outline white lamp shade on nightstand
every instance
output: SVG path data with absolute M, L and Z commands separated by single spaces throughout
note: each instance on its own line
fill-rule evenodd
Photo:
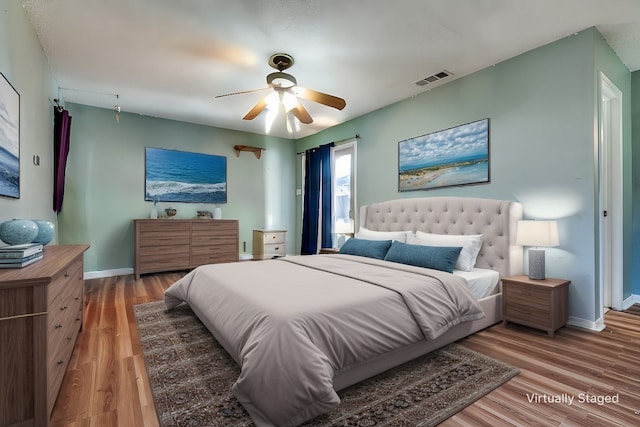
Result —
M 519 220 L 518 225 L 516 239 L 516 244 L 524 246 L 537 247 L 553 247 L 559 245 L 559 241 L 557 225 L 557 221 Z M 529 279 L 540 280 L 545 279 L 545 254 L 544 250 L 534 249 L 529 249 Z

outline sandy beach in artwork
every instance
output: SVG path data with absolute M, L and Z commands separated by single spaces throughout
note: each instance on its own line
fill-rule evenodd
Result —
M 441 165 L 418 168 L 405 171 L 399 173 L 399 191 L 407 191 L 441 187 L 455 185 L 459 185 L 482 182 L 487 182 L 489 177 L 488 170 L 488 159 L 477 159 L 479 160 L 457 162 Z
M 428 184 L 442 175 L 447 170 L 442 168 L 437 170 L 432 170 L 422 169 L 409 171 L 400 173 L 399 177 L 400 181 L 399 184 L 400 190 L 416 190 L 428 187 Z

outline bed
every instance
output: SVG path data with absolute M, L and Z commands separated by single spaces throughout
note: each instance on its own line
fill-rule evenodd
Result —
M 522 218 L 522 206 L 516 202 L 474 198 L 436 197 L 393 200 L 365 206 L 360 209 L 359 233 L 350 246 L 366 244 L 366 248 L 389 245 L 383 259 L 348 252 L 334 255 L 290 256 L 276 260 L 199 266 L 165 291 L 165 302 L 168 309 L 186 302 L 242 369 L 232 391 L 258 426 L 294 426 L 334 408 L 339 402 L 337 391 L 499 322 L 501 318 L 500 277 L 522 273 L 522 247 L 515 245 L 516 222 Z M 390 262 L 391 249 L 402 256 L 442 249 L 420 244 L 419 238 L 446 238 L 482 236 L 471 272 L 449 272 L 404 262 L 402 257 Z M 483 269 L 493 271 L 497 284 L 481 289 L 482 297 L 474 296 L 467 280 L 477 272 L 482 276 Z M 461 255 L 465 248 L 451 247 L 444 251 L 458 250 Z M 400 238 L 392 240 L 386 238 L 399 233 Z

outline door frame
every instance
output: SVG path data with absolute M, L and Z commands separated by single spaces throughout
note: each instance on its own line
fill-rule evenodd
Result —
M 599 236 L 598 254 L 599 272 L 600 318 L 603 319 L 605 309 L 609 307 L 616 310 L 623 310 L 623 173 L 622 151 L 623 147 L 622 106 L 622 92 L 600 71 L 599 76 L 599 99 L 598 156 L 599 192 L 598 196 L 599 206 L 598 216 Z

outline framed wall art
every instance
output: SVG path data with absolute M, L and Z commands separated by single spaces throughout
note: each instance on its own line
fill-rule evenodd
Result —
M 145 147 L 145 201 L 170 202 L 209 203 L 218 204 L 227 202 L 227 158 L 223 156 L 166 149 Z
M 5 196 L 15 198 L 20 198 L 20 95 L 1 72 L 2 77 L 0 80 L 0 196 Z
M 398 142 L 398 191 L 426 190 L 445 187 L 484 183 L 490 182 L 489 147 L 489 118 L 481 120 L 405 140 Z

